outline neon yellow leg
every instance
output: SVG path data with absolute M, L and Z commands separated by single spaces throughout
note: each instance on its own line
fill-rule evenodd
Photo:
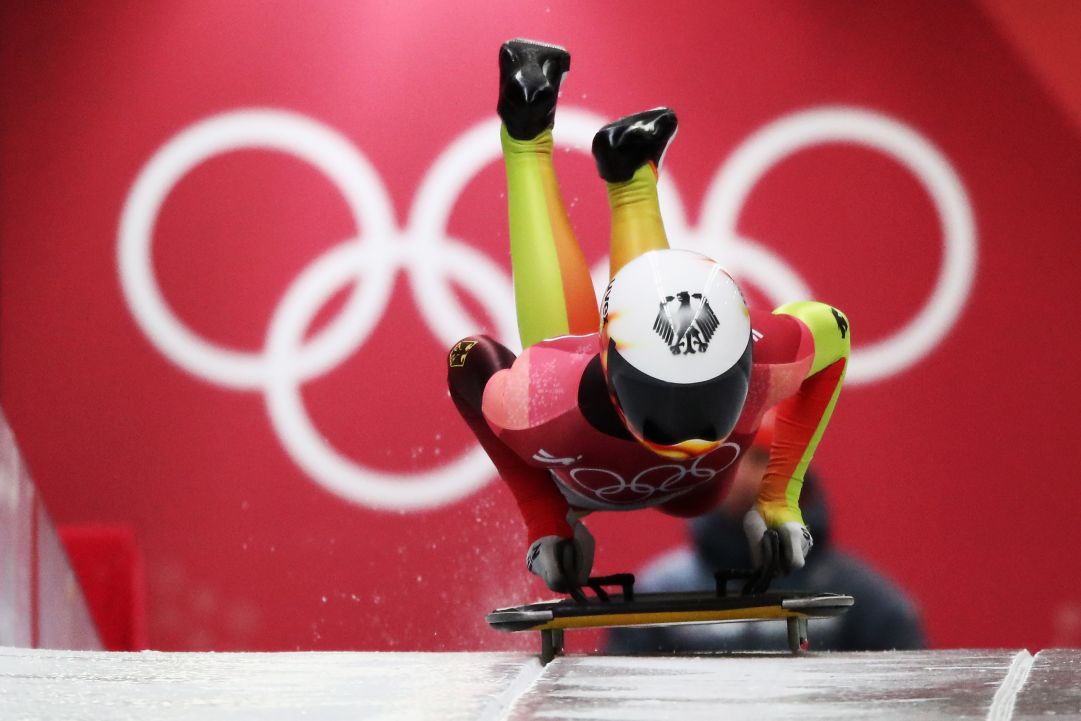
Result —
M 523 349 L 545 339 L 571 334 L 595 333 L 599 326 L 598 310 L 588 266 L 575 237 L 562 201 L 552 162 L 552 135 L 549 129 L 531 140 L 523 141 L 512 138 L 503 126 L 500 133 L 506 169 L 512 267 L 518 323 Z
M 667 249 L 669 245 L 661 216 L 657 191 L 657 173 L 651 163 L 639 168 L 631 179 L 624 182 L 607 184 L 608 197 L 612 215 L 610 249 L 610 276 L 614 276 L 624 265 L 640 255 L 651 250 Z

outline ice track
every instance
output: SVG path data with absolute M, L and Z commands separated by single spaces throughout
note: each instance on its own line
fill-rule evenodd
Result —
M 543 669 L 533 656 L 506 653 L 108 653 L 0 648 L 0 720 L 40 719 L 172 721 L 233 719 L 406 719 L 473 720 L 588 719 L 609 721 L 727 719 L 915 719 L 1081 719 L 1081 650 L 1044 651 L 1036 655 L 1010 650 L 789 655 L 757 654 L 679 657 L 562 656 Z

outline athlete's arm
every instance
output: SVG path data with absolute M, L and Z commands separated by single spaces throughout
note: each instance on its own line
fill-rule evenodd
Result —
M 791 316 L 800 322 L 803 352 L 813 352 L 809 371 L 796 393 L 778 403 L 773 442 L 768 466 L 756 505 L 757 509 L 769 528 L 776 528 L 790 521 L 804 525 L 799 506 L 799 497 L 805 473 L 831 416 L 842 386 L 851 346 L 849 321 L 842 312 L 826 304 L 810 301 L 786 304 L 775 310 L 774 315 Z
M 528 465 L 493 432 L 482 412 L 483 390 L 495 372 L 510 366 L 514 360 L 513 353 L 487 336 L 475 336 L 459 342 L 449 354 L 448 384 L 451 397 L 460 414 L 467 423 L 495 466 L 499 475 L 513 494 L 527 528 L 527 544 L 547 536 L 558 536 L 565 539 L 574 538 L 574 532 L 567 520 L 568 504 L 545 469 Z
M 546 469 L 531 466 L 526 463 L 494 434 L 482 416 L 476 420 L 466 419 L 480 443 L 494 464 L 499 475 L 514 497 L 527 530 L 527 545 L 547 536 L 557 536 L 564 539 L 573 539 L 574 532 L 567 520 L 569 506 Z

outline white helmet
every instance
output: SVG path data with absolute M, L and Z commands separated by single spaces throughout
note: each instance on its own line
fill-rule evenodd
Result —
M 752 362 L 750 317 L 744 298 L 733 278 L 712 259 L 691 251 L 665 249 L 644 253 L 621 268 L 609 284 L 602 303 L 601 357 L 609 392 L 626 427 L 639 441 L 659 454 L 682 458 L 699 455 L 718 447 L 731 433 L 743 409 L 749 386 Z

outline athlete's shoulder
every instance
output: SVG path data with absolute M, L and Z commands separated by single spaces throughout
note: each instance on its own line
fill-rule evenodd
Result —
M 573 355 L 587 355 L 591 357 L 599 353 L 600 349 L 600 337 L 598 332 L 581 335 L 565 335 L 541 341 L 525 349 L 523 355 L 534 352 L 555 353 L 563 353 Z
M 797 318 L 788 314 L 752 309 L 750 313 L 752 328 L 752 356 L 755 364 L 782 364 L 795 362 L 806 356 L 813 354 L 813 339 L 808 326 Z
M 816 301 L 801 301 L 786 304 L 776 309 L 773 314 L 778 316 L 795 318 L 805 327 L 812 341 L 814 358 L 811 374 L 815 373 L 843 358 L 848 358 L 851 346 L 851 324 L 846 314 L 834 306 Z
M 577 407 L 578 387 L 584 368 L 599 353 L 599 335 L 594 333 L 580 336 L 564 336 L 545 340 L 527 347 L 509 368 L 495 372 L 485 387 L 482 405 L 484 415 L 492 425 L 507 430 L 533 427 Z

